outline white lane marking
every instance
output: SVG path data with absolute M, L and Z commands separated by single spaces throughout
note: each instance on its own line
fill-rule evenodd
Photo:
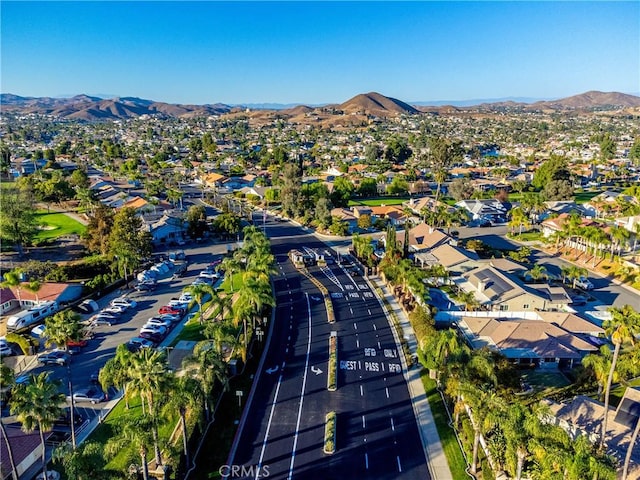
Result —
M 263 460 L 270 428 L 274 413 L 275 407 L 277 403 L 277 400 L 281 383 L 283 378 L 283 370 L 281 370 L 278 381 L 269 417 L 262 446 L 258 464 L 258 471 L 256 474 L 256 480 L 258 477 L 258 472 L 262 470 L 261 468 Z
M 387 387 L 385 387 L 386 397 L 389 398 L 390 398 L 389 391 Z
M 368 314 L 371 315 L 372 315 L 371 312 L 370 308 L 369 310 L 368 308 Z
M 362 415 L 362 426 L 364 430 L 366 428 L 365 417 L 366 416 Z
M 358 361 L 358 368 L 360 371 L 361 367 L 361 361 Z
M 393 419 L 391 416 L 390 421 L 391 419 L 391 425 L 392 431 L 395 431 L 395 428 Z
M 292 336 L 288 336 L 288 339 L 286 340 L 290 341 L 291 337 Z
M 400 461 L 399 456 L 395 457 L 397 458 L 397 463 L 398 469 L 401 474 L 402 470 L 402 469 Z
M 356 335 L 356 344 L 357 348 L 360 348 L 360 345 L 358 337 Z
M 355 330 L 357 330 L 357 325 L 354 321 L 353 325 Z
M 379 340 L 377 343 L 379 349 L 381 349 L 381 345 Z
M 377 330 L 377 328 L 375 324 L 373 324 L 373 329 L 376 330 Z
M 299 407 L 295 433 L 288 479 L 291 480 L 293 472 L 296 450 L 298 437 L 301 418 L 306 384 L 307 374 L 309 366 L 309 360 L 311 344 L 311 315 L 310 302 L 308 293 L 305 293 L 308 307 L 308 339 L 305 366 L 301 391 Z M 260 473 L 259 470 L 256 474 L 256 480 Z
M 362 397 L 363 395 L 363 387 L 364 386 L 360 385 L 360 391 Z
M 289 348 L 287 347 L 285 351 L 285 353 L 288 353 L 289 352 Z
M 350 308 L 350 312 L 353 316 L 353 311 L 351 307 Z
M 365 453 L 365 468 L 367 469 L 369 468 L 368 455 L 369 454 Z M 365 441 L 366 443 L 366 438 Z

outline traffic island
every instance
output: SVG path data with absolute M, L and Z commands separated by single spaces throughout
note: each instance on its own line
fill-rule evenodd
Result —
M 328 365 L 327 386 L 328 391 L 337 391 L 337 333 L 335 331 L 331 333 L 329 340 L 329 360 Z
M 326 414 L 325 421 L 325 428 L 324 445 L 323 450 L 325 454 L 331 454 L 335 453 L 336 449 L 336 431 L 337 415 L 335 411 L 332 411 Z

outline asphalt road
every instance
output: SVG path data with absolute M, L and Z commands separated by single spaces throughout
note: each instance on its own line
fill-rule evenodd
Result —
M 429 478 L 426 462 L 393 336 L 378 301 L 361 278 L 352 279 L 337 265 L 328 266 L 324 272 L 316 267 L 310 271 L 332 294 L 337 322 L 332 325 L 328 323 L 320 293 L 314 285 L 294 268 L 286 253 L 292 248 L 329 248 L 304 230 L 287 222 L 278 222 L 269 217 L 263 227 L 272 238 L 272 247 L 278 263 L 278 276 L 274 277 L 277 301 L 276 318 L 270 344 L 250 411 L 239 437 L 233 463 L 260 471 L 267 466 L 270 478 L 423 478 Z M 338 391 L 327 392 L 328 341 L 331 330 L 338 332 Z M 337 411 L 337 452 L 330 456 L 323 453 L 325 413 Z M 256 226 L 261 224 L 262 214 L 254 216 Z
M 591 310 L 605 310 L 612 305 L 618 307 L 628 304 L 634 306 L 640 305 L 640 294 L 634 292 L 613 283 L 607 278 L 590 272 L 589 277 L 595 288 L 587 293 L 594 298 L 585 306 L 576 308 L 580 311 Z M 460 239 L 476 238 L 495 248 L 513 250 L 517 250 L 521 245 L 506 238 L 507 226 L 501 226 L 483 228 L 458 228 Z M 543 265 L 549 273 L 561 277 L 561 268 L 570 264 L 558 257 L 551 256 L 545 252 L 534 249 L 532 256 L 532 265 L 539 264 Z

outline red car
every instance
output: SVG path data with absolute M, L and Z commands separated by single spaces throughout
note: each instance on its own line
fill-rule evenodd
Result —
M 164 305 L 166 306 L 161 307 L 158 312 L 160 314 L 165 314 L 178 315 L 182 316 L 184 313 L 182 309 L 177 307 L 173 307 L 168 305 Z
M 71 340 L 71 339 L 67 341 L 67 347 L 80 347 L 78 348 L 86 347 L 88 343 L 88 339 L 75 340 Z

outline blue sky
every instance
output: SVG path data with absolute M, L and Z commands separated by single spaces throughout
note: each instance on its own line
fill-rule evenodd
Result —
M 640 93 L 640 2 L 282 2 L 18 2 L 1 1 L 1 92 L 29 96 L 53 96 L 84 93 L 139 97 L 175 103 L 339 103 L 359 93 L 374 91 L 406 101 L 481 99 L 511 97 L 558 98 L 593 90 Z

